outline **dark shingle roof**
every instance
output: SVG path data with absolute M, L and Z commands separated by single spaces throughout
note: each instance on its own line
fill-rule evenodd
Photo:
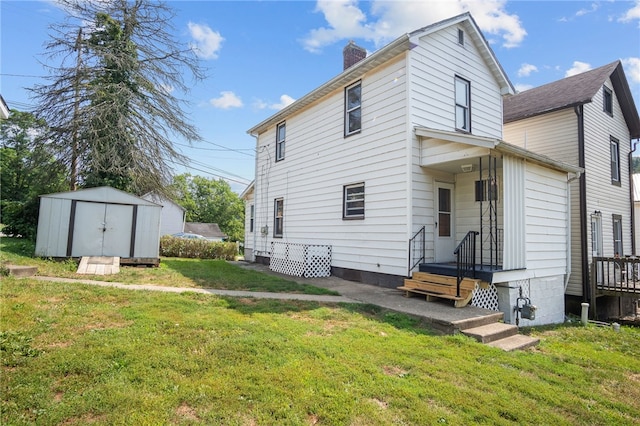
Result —
M 610 77 L 626 122 L 633 138 L 640 138 L 640 120 L 620 61 L 616 61 L 607 65 L 510 96 L 504 98 L 504 110 L 503 122 L 507 123 L 584 104 L 589 103 Z

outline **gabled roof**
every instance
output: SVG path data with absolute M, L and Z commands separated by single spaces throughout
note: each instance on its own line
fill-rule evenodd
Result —
M 5 119 L 9 118 L 10 114 L 10 110 L 3 97 L 0 94 L 0 118 Z
M 462 24 L 476 43 L 485 61 L 500 85 L 502 94 L 515 93 L 513 87 L 470 13 L 468 12 L 433 24 L 401 36 L 351 67 L 346 69 L 342 73 L 255 126 L 247 131 L 248 134 L 257 135 L 291 115 L 302 110 L 314 102 L 334 91 L 343 87 L 366 74 L 366 73 L 390 60 L 400 54 L 412 49 L 420 37 L 452 25 Z
M 222 232 L 219 227 L 217 223 L 206 223 L 186 222 L 184 228 L 184 232 L 187 233 L 199 234 L 207 238 L 225 238 L 228 236 Z
M 535 88 L 504 98 L 504 123 L 507 123 L 589 103 L 603 86 L 606 81 L 610 78 L 617 98 L 622 110 L 624 118 L 633 138 L 640 138 L 640 119 L 626 78 L 620 61 L 616 61 L 607 65 Z
M 250 194 L 252 194 L 254 190 L 255 184 L 255 180 L 253 180 L 243 191 L 240 195 L 240 198 L 244 200 L 246 200 Z
M 153 192 L 149 192 L 140 197 L 146 200 L 151 201 L 157 204 L 164 206 L 171 204 L 175 206 L 184 211 L 186 211 L 186 209 L 176 202 L 171 199 Z

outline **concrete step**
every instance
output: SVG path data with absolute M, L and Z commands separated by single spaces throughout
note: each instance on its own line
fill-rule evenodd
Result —
M 518 333 L 518 327 L 514 325 L 496 322 L 496 323 L 481 326 L 462 330 L 462 333 L 482 343 L 487 343 L 513 336 Z
M 496 312 L 491 314 L 478 316 L 455 321 L 452 321 L 452 325 L 456 331 L 462 331 L 478 327 L 485 325 L 496 323 L 503 320 L 504 316 L 503 312 Z
M 540 342 L 540 339 L 534 337 L 518 334 L 501 339 L 497 340 L 487 343 L 488 346 L 499 348 L 505 351 L 523 350 L 524 349 L 535 346 Z
M 8 270 L 9 275 L 20 277 L 26 277 L 35 275 L 37 272 L 37 266 L 30 266 L 10 265 L 6 265 L 6 269 Z

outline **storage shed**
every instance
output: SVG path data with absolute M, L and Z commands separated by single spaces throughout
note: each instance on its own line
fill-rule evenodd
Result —
M 35 254 L 39 256 L 50 257 L 119 256 L 127 263 L 159 263 L 160 222 L 162 206 L 152 202 L 107 186 L 74 191 L 42 195 L 40 199 L 40 205 Z

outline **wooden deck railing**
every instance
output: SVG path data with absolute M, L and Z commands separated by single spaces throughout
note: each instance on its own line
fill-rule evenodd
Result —
M 640 294 L 640 258 L 636 257 L 593 257 L 592 262 L 591 275 L 592 289 L 602 292 L 621 294 Z

